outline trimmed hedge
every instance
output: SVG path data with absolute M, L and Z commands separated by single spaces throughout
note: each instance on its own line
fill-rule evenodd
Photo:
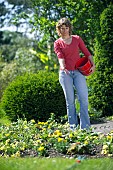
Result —
M 100 17 L 100 29 L 101 27 L 100 34 L 96 36 L 95 54 L 96 72 L 90 77 L 88 78 L 88 82 L 90 90 L 89 95 L 89 101 L 92 107 L 93 108 L 97 110 L 95 111 L 101 112 L 102 116 L 108 116 L 113 115 L 113 5 L 110 5 L 109 7 L 104 10 Z
M 43 71 L 39 71 L 39 73 L 35 74 L 25 74 L 27 75 L 17 77 L 13 82 L 9 84 L 9 85 L 6 89 L 3 95 L 1 103 L 1 107 L 3 108 L 6 113 L 6 114 L 11 120 L 15 121 L 19 118 L 25 118 L 29 120 L 33 119 L 37 121 L 45 121 L 49 118 L 51 113 L 54 113 L 56 118 L 58 119 L 66 114 L 65 98 L 64 97 L 63 91 L 59 83 L 58 76 L 56 73 L 52 72 Z

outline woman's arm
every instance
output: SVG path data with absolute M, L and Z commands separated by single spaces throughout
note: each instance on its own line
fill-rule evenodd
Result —
M 95 70 L 95 65 L 93 59 L 93 57 L 87 48 L 84 42 L 80 36 L 79 38 L 79 47 L 80 49 L 84 54 L 87 58 L 88 56 L 88 58 L 90 61 L 92 65 L 91 70 L 92 74 Z
M 95 65 L 93 60 L 93 56 L 91 54 L 88 58 L 90 61 L 92 65 L 91 70 L 92 74 L 95 70 Z
M 65 60 L 63 58 L 59 58 L 58 60 L 60 65 L 60 68 L 63 70 L 65 70 Z

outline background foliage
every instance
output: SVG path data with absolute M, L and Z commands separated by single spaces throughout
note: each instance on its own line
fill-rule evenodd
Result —
M 106 116 L 113 115 L 113 92 L 112 94 L 113 88 L 113 56 L 112 58 L 113 51 L 113 47 L 112 49 L 113 43 L 113 26 L 112 28 L 113 22 L 113 5 L 110 5 L 109 7 L 104 10 L 100 17 L 100 27 L 101 27 L 99 36 L 96 37 L 95 56 L 96 70 L 95 74 L 90 77 L 88 83 L 89 83 L 90 91 L 90 98 L 89 98 L 91 106 L 94 108 L 98 111 L 100 111 L 102 112 L 102 116 Z

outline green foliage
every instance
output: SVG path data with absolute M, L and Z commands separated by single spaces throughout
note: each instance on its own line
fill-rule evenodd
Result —
M 6 117 L 5 116 L 5 112 L 0 106 L 0 118 Z
M 48 0 L 38 0 L 32 0 L 33 6 L 33 12 L 34 10 L 33 16 L 31 19 L 31 24 L 33 24 L 35 29 L 39 31 L 43 34 L 44 32 L 44 38 L 49 39 L 47 38 L 52 37 L 54 41 L 55 38 L 56 40 L 57 34 L 55 28 L 56 23 L 60 18 L 64 17 L 68 17 L 71 21 L 73 25 L 74 29 L 73 30 L 73 34 L 77 34 L 81 36 L 86 41 L 92 51 L 91 47 L 92 47 L 94 43 L 92 43 L 94 39 L 96 31 L 98 30 L 99 26 L 99 16 L 101 13 L 106 7 L 110 2 L 108 0 L 105 4 L 104 2 L 100 0 L 96 1 L 92 0 L 82 0 L 70 1 L 66 0 L 62 1 L 58 1 L 52 0 L 50 4 Z
M 30 47 L 34 45 L 34 41 L 29 39 L 25 36 L 21 35 L 23 34 L 18 32 L 4 31 L 0 31 L 0 46 L 1 44 L 0 53 L 0 60 L 5 62 L 9 62 L 8 63 L 12 61 L 15 57 L 16 53 L 19 49 L 20 48 L 24 48 L 22 47 L 26 48 Z
M 102 112 L 102 116 L 106 116 L 113 115 L 113 72 L 113 56 L 112 58 L 113 50 L 113 7 L 112 5 L 108 7 L 110 8 L 105 9 L 101 15 L 100 20 L 100 24 L 101 28 L 100 33 L 96 39 L 95 52 L 95 56 L 96 72 L 90 77 L 89 77 L 88 81 L 90 89 L 89 97 L 89 101 L 92 107 L 96 109 L 97 111 L 101 111 Z
M 66 114 L 65 101 L 63 92 L 58 80 L 58 76 L 56 73 L 52 72 L 41 71 L 37 74 L 30 74 L 30 73 L 23 76 L 17 77 L 6 89 L 3 95 L 1 105 L 4 110 L 11 120 L 15 120 L 19 117 L 20 118 L 24 118 L 25 116 L 28 120 L 32 119 L 39 120 L 43 121 L 48 119 L 50 117 L 50 113 L 55 113 L 55 118 L 60 118 L 60 116 L 64 116 Z
M 1 73 L 0 71 L 0 99 L 2 96 L 3 92 L 9 83 L 13 81 L 17 76 L 25 74 L 27 72 L 29 72 L 36 73 L 38 69 L 39 70 L 45 67 L 44 66 L 44 65 L 42 61 L 41 62 L 41 57 L 39 56 L 42 56 L 44 61 L 45 58 L 47 58 L 47 56 L 44 56 L 41 52 L 40 54 L 36 53 L 37 54 L 33 53 L 33 50 L 29 48 L 19 48 L 16 53 L 15 58 L 13 61 L 7 64 L 7 63 L 4 64 L 4 68 L 3 66 Z
M 4 65 L 4 66 L 1 72 L 0 73 L 0 99 L 1 99 L 3 92 L 9 83 L 10 82 L 13 80 L 15 80 L 13 79 L 17 76 L 18 72 L 16 63 L 12 62 L 13 63 L 5 64 Z
M 55 40 L 57 36 L 55 33 L 55 26 L 58 19 L 62 17 L 66 17 L 70 18 L 74 26 L 74 33 L 76 33 L 82 36 L 90 45 L 90 48 L 93 44 L 92 42 L 93 40 L 96 32 L 99 26 L 99 16 L 102 11 L 110 4 L 110 0 L 94 0 L 80 0 L 72 1 L 74 0 L 68 1 L 69 0 L 60 1 L 52 0 L 50 4 L 49 0 L 19 0 L 18 1 L 12 0 L 7 0 L 8 4 L 6 7 L 5 3 L 0 6 L 7 11 L 6 12 L 8 11 L 8 15 L 5 16 L 5 23 L 9 22 L 11 26 L 12 25 L 15 25 L 17 29 L 21 26 L 25 25 L 25 35 L 30 29 L 30 32 L 34 31 L 36 35 L 39 39 L 37 40 L 44 38 L 45 42 L 51 37 Z M 23 30 L 22 28 L 21 31 Z
M 15 32 L 5 31 L 1 31 L 0 34 L 0 42 L 1 46 L 0 53 L 0 99 L 1 99 L 3 92 L 9 83 L 10 82 L 17 76 L 20 75 L 25 74 L 25 72 L 37 72 L 37 70 L 44 69 L 46 69 L 47 64 L 48 66 L 48 62 L 47 49 L 46 52 L 42 51 L 41 49 L 37 47 L 37 42 L 24 36 L 23 37 L 21 33 Z

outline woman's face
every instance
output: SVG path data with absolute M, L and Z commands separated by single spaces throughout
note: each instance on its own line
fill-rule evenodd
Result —
M 69 27 L 65 26 L 67 25 L 62 25 L 60 29 L 61 36 L 68 36 L 69 34 Z

